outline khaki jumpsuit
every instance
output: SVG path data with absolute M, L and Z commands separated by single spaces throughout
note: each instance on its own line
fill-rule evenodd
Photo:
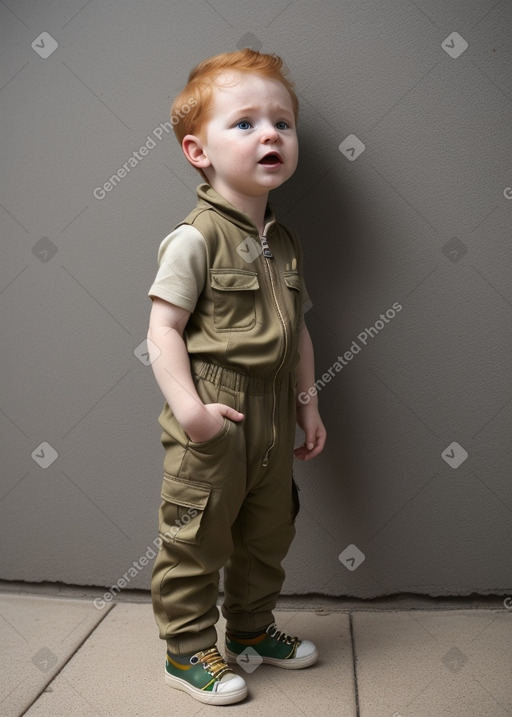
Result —
M 283 560 L 295 535 L 294 521 L 299 508 L 296 488 L 292 475 L 295 428 L 297 341 L 307 294 L 301 277 L 302 257 L 300 246 L 292 234 L 268 215 L 263 241 L 249 218 L 226 201 L 207 184 L 198 186 L 198 204 L 183 223 L 195 226 L 205 239 L 208 259 L 206 282 L 184 332 L 195 386 L 203 403 L 222 402 L 245 414 L 242 422 L 225 419 L 219 432 L 206 442 L 192 442 L 173 416 L 167 402 L 159 418 L 165 452 L 159 531 L 162 542 L 154 567 L 151 587 L 154 612 L 160 635 L 174 654 L 206 649 L 216 643 L 217 606 L 220 568 L 224 568 L 224 599 L 222 611 L 230 631 L 252 631 L 267 627 L 274 619 L 272 614 L 284 579 Z

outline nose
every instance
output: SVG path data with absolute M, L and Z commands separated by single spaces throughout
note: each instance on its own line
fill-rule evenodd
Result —
M 269 123 L 262 131 L 260 140 L 262 144 L 269 143 L 275 143 L 279 138 L 279 134 L 274 126 Z

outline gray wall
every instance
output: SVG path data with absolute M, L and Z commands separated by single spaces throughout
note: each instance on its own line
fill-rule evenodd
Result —
M 68 0 L 7 2 L 0 3 L 1 45 L 0 91 L 4 181 L 1 204 L 2 447 L 0 504 L 1 578 L 110 586 L 127 574 L 126 587 L 148 588 L 151 568 L 138 558 L 153 554 L 163 457 L 157 420 L 162 400 L 143 354 L 150 303 L 146 293 L 155 273 L 158 243 L 193 205 L 198 175 L 186 164 L 173 137 L 162 131 L 170 103 L 193 65 L 206 56 L 248 45 L 283 56 L 295 79 L 301 103 L 301 164 L 294 178 L 272 197 L 280 218 L 301 235 L 307 262 L 306 278 L 314 306 L 307 320 L 316 346 L 317 376 L 327 375 L 319 397 L 330 440 L 323 456 L 295 468 L 302 501 L 297 538 L 287 559 L 286 593 L 312 592 L 367 597 L 406 591 L 436 595 L 511 591 L 512 454 L 511 312 L 512 122 L 512 4 L 507 0 L 340 0 L 336 2 L 215 0 L 193 2 Z M 93 194 L 149 140 L 147 152 L 103 199 Z

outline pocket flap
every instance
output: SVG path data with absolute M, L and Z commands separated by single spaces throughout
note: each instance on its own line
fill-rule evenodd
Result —
M 195 509 L 203 511 L 206 506 L 211 490 L 211 485 L 194 481 L 185 480 L 170 476 L 164 476 L 161 495 L 163 499 L 173 504 Z
M 256 272 L 228 269 L 222 270 L 211 270 L 211 285 L 213 289 L 226 291 L 255 290 L 259 288 L 258 277 Z
M 301 291 L 301 281 L 298 272 L 294 271 L 287 271 L 283 273 L 283 274 L 286 285 L 290 288 L 296 290 Z

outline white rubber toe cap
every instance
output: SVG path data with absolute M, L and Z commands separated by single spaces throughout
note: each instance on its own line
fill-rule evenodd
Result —
M 297 649 L 296 654 L 296 658 L 305 658 L 314 655 L 317 651 L 316 646 L 312 642 L 308 640 L 303 640 Z
M 225 694 L 236 693 L 242 693 L 248 689 L 244 679 L 240 676 L 233 673 L 228 673 L 221 678 L 216 687 L 216 692 Z

